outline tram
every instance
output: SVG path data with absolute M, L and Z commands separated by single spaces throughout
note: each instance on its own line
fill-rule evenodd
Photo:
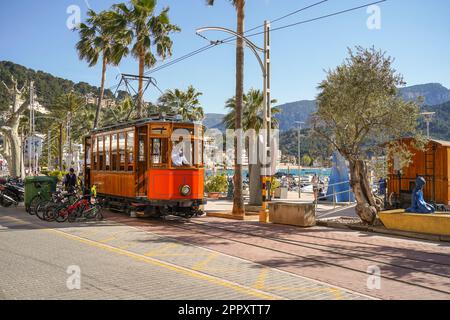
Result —
M 203 156 L 204 126 L 197 123 L 182 121 L 174 117 L 159 116 L 110 126 L 92 131 L 90 135 L 85 138 L 84 178 L 86 187 L 91 188 L 95 186 L 98 198 L 102 199 L 106 204 L 113 204 L 125 210 L 137 207 L 147 215 L 154 216 L 175 215 L 187 217 L 201 214 L 202 205 L 206 203 L 204 196 L 204 173 Z

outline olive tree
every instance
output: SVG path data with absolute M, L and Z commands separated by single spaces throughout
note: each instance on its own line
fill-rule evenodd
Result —
M 402 137 L 420 137 L 417 130 L 419 114 L 419 107 L 414 101 L 407 102 L 399 97 L 398 88 L 405 85 L 402 75 L 398 74 L 393 68 L 393 59 L 381 51 L 356 47 L 355 51 L 349 48 L 349 57 L 339 66 L 334 70 L 329 71 L 326 79 L 319 85 L 318 108 L 312 119 L 313 130 L 316 135 L 330 144 L 349 162 L 350 172 L 350 183 L 357 201 L 356 212 L 365 224 L 373 224 L 376 220 L 377 212 L 381 210 L 381 205 L 373 193 L 370 185 L 368 164 L 369 156 L 386 149 L 381 147 L 389 147 L 390 152 L 394 151 L 408 157 L 406 147 L 399 142 Z

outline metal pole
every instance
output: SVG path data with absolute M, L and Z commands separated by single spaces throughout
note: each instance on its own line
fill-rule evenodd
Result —
M 51 149 L 50 144 L 51 146 L 51 130 L 48 130 L 48 161 L 47 159 L 48 164 L 47 167 L 48 171 L 50 171 L 51 161 Z
M 299 124 L 298 131 L 298 166 L 299 184 L 299 197 L 301 200 L 301 138 L 300 140 L 301 132 L 301 124 Z

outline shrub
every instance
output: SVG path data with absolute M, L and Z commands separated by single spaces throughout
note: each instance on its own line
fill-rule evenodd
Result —
M 49 171 L 47 175 L 51 177 L 57 177 L 58 181 L 60 182 L 62 181 L 64 177 L 68 172 L 64 171 L 56 170 L 50 172 Z
M 218 175 L 216 176 L 212 176 L 207 178 L 205 185 L 205 188 L 206 192 L 222 192 L 220 193 L 226 192 L 228 188 L 228 184 L 227 177 L 224 175 Z

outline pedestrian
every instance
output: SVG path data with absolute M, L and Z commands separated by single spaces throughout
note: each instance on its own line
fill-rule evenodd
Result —
M 318 174 L 314 174 L 314 175 L 311 182 L 312 182 L 314 198 L 315 203 L 318 199 L 319 187 L 319 179 L 317 175 Z
M 73 168 L 70 168 L 69 173 L 65 175 L 64 182 L 65 190 L 71 193 L 74 192 L 77 185 L 77 177 Z

